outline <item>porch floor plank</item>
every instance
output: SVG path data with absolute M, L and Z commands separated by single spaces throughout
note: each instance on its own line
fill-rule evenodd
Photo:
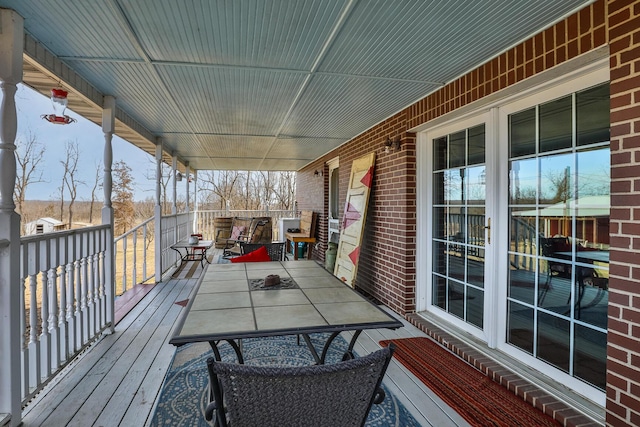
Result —
M 192 278 L 183 278 L 179 275 L 154 286 L 143 299 L 116 325 L 114 334 L 106 335 L 72 363 L 37 396 L 25 409 L 23 415 L 24 427 L 55 426 L 94 426 L 109 427 L 113 426 L 140 427 L 149 425 L 163 381 L 176 348 L 168 343 L 169 337 L 180 315 L 182 307 L 175 303 L 187 299 L 198 281 L 197 274 Z M 385 378 L 385 383 L 398 399 L 423 426 L 466 427 L 467 423 L 397 362 L 392 360 Z M 403 320 L 405 327 L 395 331 L 381 330 L 368 331 L 360 335 L 356 348 L 357 353 L 364 354 L 379 349 L 379 340 L 426 335 L 417 328 Z
M 425 426 L 442 427 L 469 426 L 469 423 L 450 407 L 446 403 L 394 358 L 390 362 L 384 381 L 385 384 L 421 425 Z M 365 354 L 375 351 L 380 348 L 379 341 L 384 340 L 427 336 L 423 332 L 403 319 L 399 319 L 403 322 L 404 327 L 394 331 L 382 329 L 364 331 L 359 337 L 354 350 L 360 354 Z M 348 339 L 351 334 L 346 334 Z

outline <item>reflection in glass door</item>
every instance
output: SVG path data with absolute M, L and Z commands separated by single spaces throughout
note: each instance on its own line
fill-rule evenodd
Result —
M 609 260 L 610 165 L 609 130 L 609 84 L 605 83 L 509 115 L 509 270 L 507 304 L 507 341 L 525 352 L 570 375 L 603 390 L 606 385 L 606 361 Z
M 432 247 L 433 260 L 432 283 L 432 304 L 476 327 L 483 329 L 484 305 L 485 252 L 486 177 L 485 162 L 485 124 L 433 139 L 433 162 Z

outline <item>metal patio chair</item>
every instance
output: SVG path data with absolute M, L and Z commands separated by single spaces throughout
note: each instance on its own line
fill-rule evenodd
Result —
M 254 251 L 258 249 L 263 246 L 265 247 L 272 261 L 280 261 L 287 260 L 285 248 L 285 242 L 259 243 L 252 243 L 240 242 L 240 246 L 241 254 L 244 255 Z
M 205 411 L 205 418 L 210 421 L 216 415 L 219 426 L 246 427 L 327 427 L 352 427 L 364 425 L 372 404 L 383 402 L 385 395 L 380 386 L 395 347 L 391 345 L 366 356 L 328 365 L 315 365 L 299 367 L 287 366 L 257 366 L 218 362 L 210 357 L 207 362 L 210 380 L 211 400 Z

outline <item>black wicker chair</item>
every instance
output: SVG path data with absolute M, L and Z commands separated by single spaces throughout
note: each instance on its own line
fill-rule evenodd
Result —
M 258 249 L 263 246 L 265 247 L 272 261 L 280 261 L 287 260 L 285 248 L 285 242 L 263 243 L 252 243 L 240 242 L 241 255 L 245 255 Z
M 373 403 L 381 403 L 385 396 L 380 386 L 395 347 L 391 345 L 363 357 L 328 365 L 315 365 L 299 367 L 289 366 L 257 366 L 218 362 L 211 358 L 207 360 L 212 401 L 205 410 L 205 418 L 210 421 L 216 415 L 219 426 L 246 427 L 327 427 L 348 427 L 363 426 Z M 224 402 L 224 406 L 217 403 Z

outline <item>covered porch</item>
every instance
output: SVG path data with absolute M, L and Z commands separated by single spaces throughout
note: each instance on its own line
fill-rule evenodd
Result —
M 408 323 L 400 334 L 428 334 L 523 397 L 553 413 L 564 425 L 637 425 L 637 381 L 636 350 L 637 220 L 633 214 L 636 175 L 634 151 L 637 140 L 637 27 L 638 3 L 603 0 L 485 2 L 370 2 L 354 0 L 276 2 L 240 1 L 237 7 L 204 1 L 182 8 L 149 0 L 111 0 L 105 3 L 51 2 L 0 0 L 0 292 L 0 425 L 47 425 L 56 420 L 101 425 L 116 414 L 121 425 L 147 423 L 172 350 L 165 342 L 179 311 L 174 303 L 186 297 L 195 280 L 170 278 L 177 259 L 170 246 L 199 228 L 197 194 L 187 189 L 186 211 L 163 216 L 160 207 L 161 163 L 198 180 L 198 170 L 285 170 L 297 172 L 297 209 L 319 213 L 316 260 L 323 263 L 326 247 L 344 228 L 350 166 L 358 156 L 376 153 L 373 189 L 355 287 Z M 596 82 L 611 85 L 611 135 L 610 183 L 611 198 L 611 274 L 607 279 L 607 315 L 615 330 L 600 327 L 604 384 L 585 399 L 581 384 L 568 390 L 547 377 L 548 365 L 519 363 L 504 341 L 505 323 L 491 314 L 506 305 L 506 279 L 490 283 L 483 326 L 473 334 L 440 311 L 430 288 L 432 249 L 423 239 L 435 226 L 424 210 L 433 187 L 425 165 L 435 158 L 427 128 L 469 118 L 472 112 L 483 111 L 494 125 L 498 122 L 497 102 L 518 92 L 533 94 L 542 83 L 548 89 L 566 74 L 580 78 L 592 66 L 607 75 Z M 101 127 L 104 137 L 104 193 L 101 225 L 44 237 L 22 238 L 13 197 L 16 174 L 16 85 L 22 82 L 48 96 L 53 87 L 69 91 L 69 107 Z M 138 283 L 139 267 L 118 259 L 112 200 L 112 136 L 118 135 L 154 156 L 156 169 L 155 219 L 130 235 L 133 241 L 152 229 L 155 236 L 154 256 L 144 267 L 144 279 L 158 284 L 122 321 L 116 314 L 117 272 L 136 269 L 120 282 Z M 465 425 L 397 364 L 388 375 L 403 402 L 427 425 Z M 490 250 L 485 213 L 475 226 L 478 239 L 467 244 Z M 564 400 L 562 408 L 527 393 L 535 386 Z M 502 180 L 495 188 L 505 198 L 495 203 L 495 210 L 507 210 L 508 188 Z M 377 332 L 361 341 L 365 353 L 387 335 Z M 509 236 L 505 226 L 493 238 L 507 248 Z M 508 263 L 506 248 L 497 259 Z M 114 384 L 100 381 L 113 374 Z
M 104 337 L 73 361 L 59 377 L 55 379 L 30 401 L 24 412 L 23 423 L 24 427 L 47 426 L 144 426 L 150 424 L 164 378 L 175 352 L 175 347 L 167 343 L 183 306 L 175 304 L 188 298 L 200 276 L 200 272 L 188 278 L 183 274 L 170 277 L 154 286 L 150 292 L 125 316 L 116 324 L 114 333 Z M 467 426 L 468 423 L 399 363 L 394 360 L 387 372 L 385 384 L 422 426 Z M 361 354 L 366 354 L 379 348 L 379 340 L 415 336 L 427 336 L 404 319 L 405 326 L 395 331 L 383 330 L 374 330 L 361 334 L 355 351 Z M 221 254 L 219 249 L 210 254 L 215 257 Z

